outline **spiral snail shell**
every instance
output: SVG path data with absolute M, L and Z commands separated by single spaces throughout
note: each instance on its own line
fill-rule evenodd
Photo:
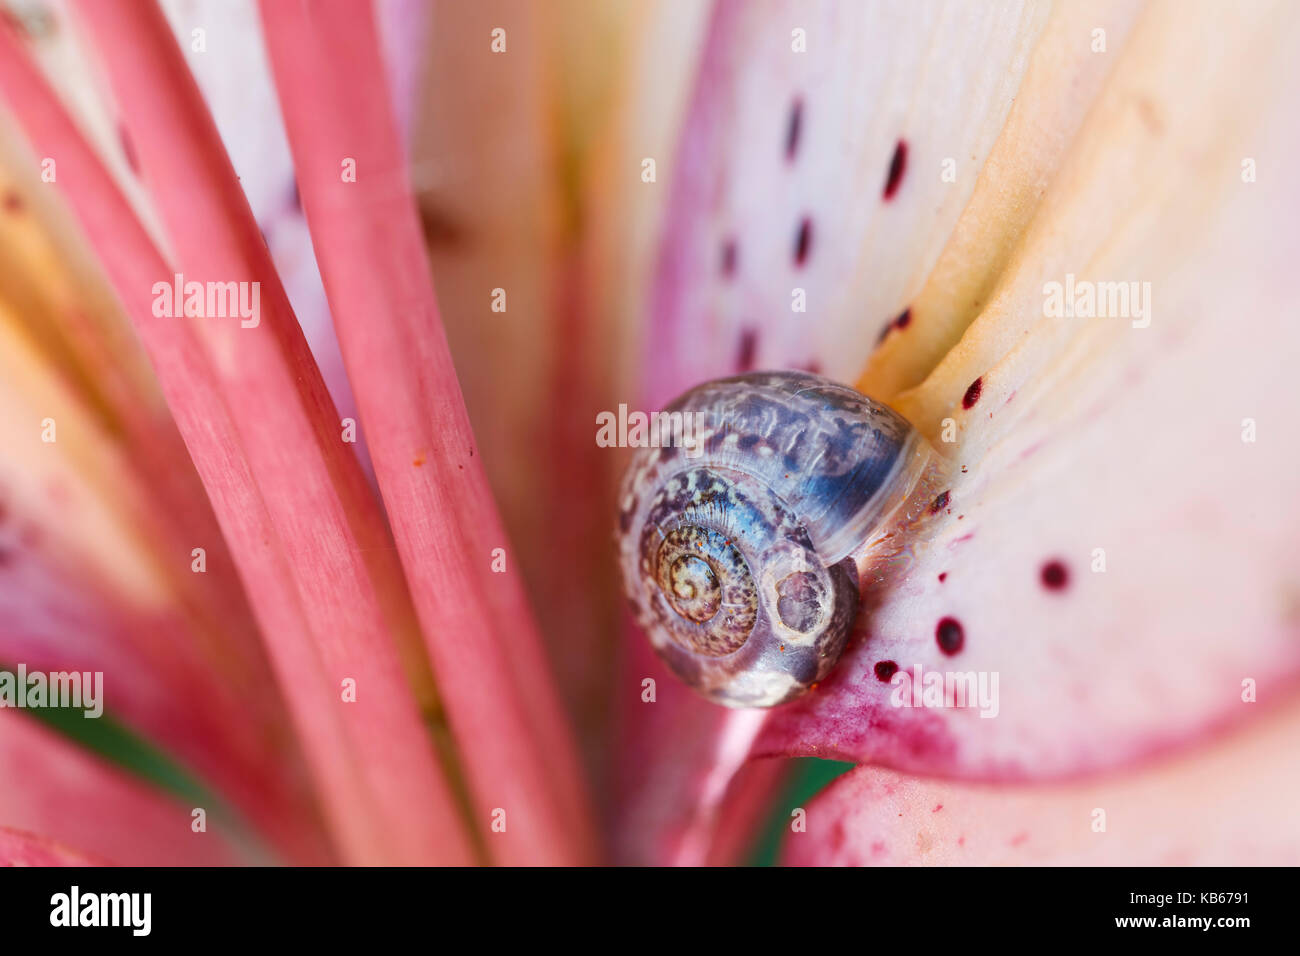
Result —
M 705 383 L 680 396 L 665 411 L 695 414 L 700 424 L 691 444 L 638 449 L 628 469 L 620 493 L 619 557 L 627 598 L 656 651 L 682 680 L 709 699 L 732 707 L 766 707 L 792 700 L 831 672 L 844 647 L 858 611 L 860 583 L 875 565 L 899 555 L 901 533 L 923 513 L 942 479 L 941 460 L 901 416 L 850 388 L 805 372 L 760 372 Z

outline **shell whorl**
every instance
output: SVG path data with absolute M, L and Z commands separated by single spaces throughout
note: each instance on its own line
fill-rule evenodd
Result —
M 853 390 L 816 375 L 799 372 L 767 372 L 708 382 L 682 395 L 664 411 L 694 415 L 699 423 L 694 445 L 639 449 L 622 484 L 619 537 L 620 561 L 627 597 L 657 652 L 683 680 L 710 699 L 733 707 L 772 706 L 796 697 L 827 674 L 842 652 L 857 611 L 859 567 L 855 556 L 907 495 L 932 453 L 902 417 Z

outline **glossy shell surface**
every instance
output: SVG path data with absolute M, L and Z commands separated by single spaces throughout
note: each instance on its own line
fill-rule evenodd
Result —
M 841 653 L 857 610 L 858 568 L 853 555 L 914 483 L 919 441 L 904 418 L 851 389 L 807 372 L 769 372 L 708 382 L 684 394 L 663 412 L 683 416 L 684 428 L 660 430 L 682 439 L 673 445 L 637 449 L 624 480 L 620 497 L 619 556 L 627 596 L 637 618 L 658 653 L 679 677 L 713 701 L 735 707 L 773 706 L 798 696 L 828 673 Z

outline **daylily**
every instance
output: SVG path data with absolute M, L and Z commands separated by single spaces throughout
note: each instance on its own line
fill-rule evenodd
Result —
M 258 6 L 82 0 L 67 10 L 26 3 L 0 27 L 0 263 L 0 670 L 103 672 L 105 717 L 0 709 L 0 861 L 18 863 L 723 863 L 750 860 L 765 820 L 780 820 L 788 863 L 1299 862 L 1300 592 L 1291 362 L 1300 345 L 1291 280 L 1300 187 L 1284 168 L 1300 141 L 1292 94 L 1300 18 L 1287 3 L 910 3 L 448 3 L 264 0 Z M 621 615 L 611 547 L 621 455 L 596 441 L 598 415 L 659 406 L 701 380 L 759 367 L 813 368 L 901 411 L 950 463 L 953 481 L 884 587 L 865 583 L 853 640 L 831 677 L 799 701 L 767 711 L 728 711 L 691 695 Z M 996 715 L 898 694 L 901 677 L 958 671 L 998 677 Z M 859 765 L 807 802 L 787 757 L 829 758 Z M 244 311 L 210 308 L 233 282 Z

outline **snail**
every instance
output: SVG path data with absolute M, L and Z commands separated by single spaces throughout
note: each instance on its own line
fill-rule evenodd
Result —
M 695 416 L 697 431 L 675 446 L 638 448 L 621 483 L 617 541 L 625 591 L 634 614 L 658 654 L 681 680 L 712 701 L 732 707 L 769 707 L 793 700 L 829 674 L 843 651 L 859 609 L 861 588 L 906 564 L 914 528 L 925 516 L 946 475 L 942 459 L 902 416 L 850 388 L 809 372 L 754 372 L 697 385 L 665 409 Z

